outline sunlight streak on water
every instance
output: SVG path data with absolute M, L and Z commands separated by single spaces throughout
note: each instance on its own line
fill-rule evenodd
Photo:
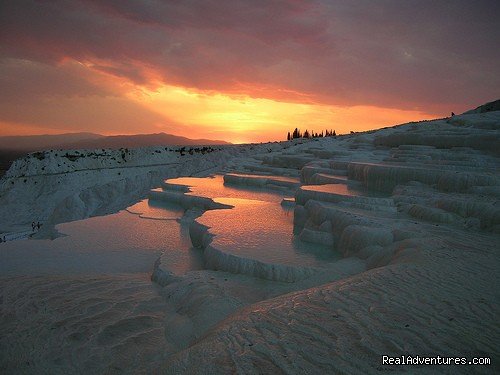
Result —
M 354 187 L 344 184 L 323 184 L 321 185 L 308 185 L 300 187 L 302 190 L 311 191 L 323 192 L 328 193 L 332 193 L 349 196 L 361 196 L 382 197 L 383 193 L 370 191 L 362 187 Z
M 215 175 L 217 176 L 204 178 L 186 177 L 166 180 L 167 183 L 191 186 L 188 194 L 212 198 L 235 198 L 257 200 L 269 202 L 281 202 L 283 196 L 282 194 L 262 189 L 247 187 L 240 187 L 232 185 L 224 185 L 223 176 L 219 175 Z

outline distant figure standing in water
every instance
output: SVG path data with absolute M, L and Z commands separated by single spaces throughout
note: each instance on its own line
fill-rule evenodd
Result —
M 37 225 L 37 229 L 40 230 L 41 226 L 40 222 L 38 222 Z
M 35 226 L 36 226 L 34 221 L 33 223 L 32 221 L 32 229 L 33 233 L 35 230 Z

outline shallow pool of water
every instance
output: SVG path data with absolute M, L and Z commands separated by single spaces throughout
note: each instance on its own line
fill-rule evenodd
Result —
M 125 211 L 110 215 L 91 218 L 57 225 L 56 229 L 63 235 L 53 240 L 39 240 L 29 239 L 4 243 L 0 244 L 0 275 L 53 274 L 84 274 L 152 272 L 154 263 L 161 253 L 176 253 L 172 260 L 172 266 L 179 272 L 200 268 L 200 254 L 193 252 L 187 231 L 174 219 L 182 217 L 183 210 L 172 206 L 161 207 L 150 205 L 145 200 L 129 208 L 132 213 Z M 147 216 L 155 217 L 155 219 L 144 218 Z
M 216 176 L 204 178 L 186 177 L 171 179 L 165 181 L 169 184 L 185 185 L 190 187 L 190 191 L 187 194 L 212 198 L 230 198 L 247 199 L 271 202 L 281 202 L 284 195 L 282 193 L 253 187 L 240 187 L 232 185 L 225 185 L 224 183 L 223 176 L 217 174 Z
M 268 202 L 256 200 L 229 198 L 219 198 L 217 202 L 234 206 L 231 210 L 214 210 L 205 212 L 202 217 L 197 219 L 199 223 L 210 227 L 210 232 L 216 236 L 212 241 L 212 246 L 226 253 L 244 258 L 257 260 L 265 263 L 301 266 L 323 266 L 327 263 L 338 260 L 341 256 L 329 247 L 303 242 L 293 235 L 293 210 L 286 209 L 276 202 Z
M 216 202 L 233 206 L 232 209 L 206 211 L 197 221 L 201 224 L 210 227 L 210 232 L 215 235 L 211 245 L 226 253 L 244 258 L 257 260 L 265 263 L 294 265 L 299 266 L 322 266 L 326 263 L 338 260 L 340 255 L 329 247 L 303 242 L 293 235 L 293 210 L 284 207 L 280 204 L 284 194 L 257 188 L 238 187 L 224 184 L 222 176 L 216 176 L 212 178 L 180 178 L 168 180 L 168 184 L 177 184 L 190 186 L 189 194 L 213 198 Z
M 161 254 L 163 267 L 175 274 L 183 274 L 188 271 L 203 268 L 202 251 L 193 248 L 188 233 L 188 226 L 178 223 L 185 211 L 180 207 L 169 203 L 143 200 L 118 213 L 61 224 L 55 228 L 63 235 L 53 240 L 22 240 L 0 244 L 0 274 L 4 276 L 34 274 L 84 274 L 152 272 L 156 260 Z M 263 262 L 303 266 L 317 266 L 337 260 L 340 256 L 329 248 L 300 241 L 293 234 L 293 210 L 282 207 L 280 203 L 285 195 L 279 192 L 256 188 L 246 188 L 224 185 L 222 175 L 209 178 L 197 178 L 187 177 L 168 180 L 170 184 L 190 185 L 190 194 L 213 198 L 217 202 L 232 205 L 232 209 L 206 211 L 197 221 L 211 227 L 211 232 L 216 235 L 212 244 L 223 251 L 241 257 L 255 259 Z

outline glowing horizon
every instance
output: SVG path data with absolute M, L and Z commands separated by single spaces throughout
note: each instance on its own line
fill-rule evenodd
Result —
M 259 99 L 243 96 L 236 98 L 220 93 L 206 94 L 175 86 L 163 86 L 134 100 L 156 113 L 167 116 L 177 124 L 189 124 L 184 132 L 172 133 L 190 138 L 202 138 L 223 140 L 235 143 L 245 143 L 284 140 L 288 131 L 292 131 L 296 127 L 300 129 L 319 132 L 326 129 L 335 129 L 340 135 L 351 131 L 364 131 L 411 121 L 429 119 L 434 116 L 415 111 L 405 111 L 365 106 L 343 107 L 328 105 L 277 101 L 270 99 Z M 169 128 L 157 123 L 156 127 L 159 131 L 168 132 Z M 199 134 L 195 137 L 189 135 Z
M 438 117 L 417 111 L 408 111 L 367 106 L 346 107 L 317 104 L 304 104 L 246 97 L 235 99 L 221 93 L 207 94 L 199 94 L 180 87 L 164 86 L 156 91 L 148 93 L 148 99 L 129 96 L 132 101 L 165 118 L 165 122 L 157 121 L 146 130 L 141 126 L 135 131 L 123 132 L 89 131 L 107 136 L 160 133 L 160 132 L 195 139 L 200 138 L 225 141 L 233 143 L 248 143 L 286 140 L 286 133 L 296 128 L 318 132 L 333 129 L 339 134 L 346 134 L 352 131 L 366 131 L 413 121 L 425 120 Z M 27 124 L 12 124 L 0 122 L 1 127 L 0 136 L 9 135 L 36 135 L 87 132 L 88 128 L 74 129 L 39 127 Z M 169 126 L 172 120 L 177 124 L 177 129 L 173 129 Z M 8 128 L 17 130 L 10 132 Z
M 0 121 L 0 136 L 9 135 L 33 135 L 90 132 L 106 135 L 124 135 L 157 133 L 161 132 L 194 139 L 201 138 L 238 143 L 264 142 L 284 140 L 288 131 L 292 131 L 296 128 L 318 132 L 333 129 L 340 135 L 354 131 L 365 131 L 407 122 L 434 118 L 438 115 L 415 111 L 371 106 L 339 106 L 317 103 L 308 100 L 302 103 L 298 100 L 290 101 L 251 97 L 247 94 L 231 94 L 213 91 L 205 92 L 195 89 L 172 85 L 166 85 L 156 81 L 152 87 L 138 85 L 109 73 L 95 70 L 94 65 L 66 59 L 57 66 L 61 69 L 75 69 L 75 65 L 80 65 L 77 73 L 85 75 L 89 81 L 99 82 L 114 95 L 102 99 L 97 96 L 61 98 L 45 101 L 44 105 L 78 109 L 89 107 L 96 109 L 96 100 L 110 108 L 118 102 L 131 103 L 136 107 L 153 115 L 153 120 L 146 128 L 139 122 L 127 131 L 110 131 L 100 124 L 96 127 L 67 128 L 62 124 L 55 127 L 50 127 L 27 123 Z

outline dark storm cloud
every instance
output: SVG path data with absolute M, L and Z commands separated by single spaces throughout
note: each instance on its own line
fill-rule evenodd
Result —
M 321 103 L 347 105 L 374 105 L 405 109 L 418 109 L 440 112 L 452 106 L 456 111 L 500 96 L 500 53 L 497 46 L 500 35 L 498 23 L 499 5 L 496 1 L 314 1 L 151 1 L 12 1 L 3 3 L 0 22 L 1 55 L 55 64 L 66 58 L 95 63 L 95 68 L 146 85 L 153 75 L 165 83 L 197 88 L 271 98 L 285 95 L 294 100 L 301 100 L 303 94 Z

